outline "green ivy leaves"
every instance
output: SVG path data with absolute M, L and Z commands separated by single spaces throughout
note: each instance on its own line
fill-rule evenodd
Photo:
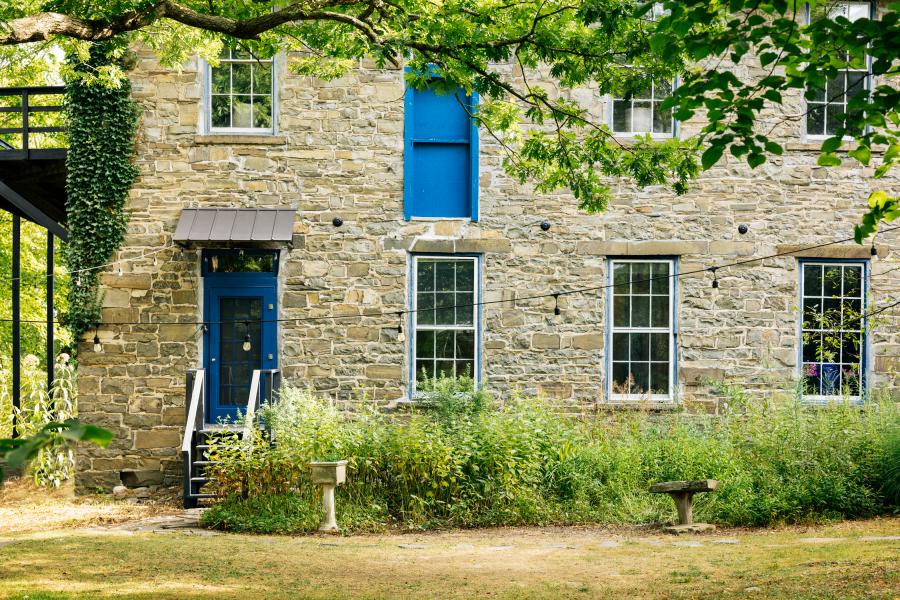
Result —
M 76 57 L 69 58 L 72 75 L 67 81 L 65 105 L 69 132 L 69 147 L 67 155 L 67 222 L 70 242 L 63 248 L 63 255 L 72 277 L 69 293 L 69 312 L 65 322 L 77 339 L 100 322 L 100 302 L 98 296 L 99 266 L 105 264 L 122 245 L 128 219 L 124 211 L 126 198 L 138 172 L 132 160 L 138 116 L 136 105 L 130 98 L 131 88 L 128 79 L 123 79 L 118 86 L 104 85 L 91 76 L 109 65 L 110 56 L 121 55 L 116 51 L 121 42 L 116 40 L 92 45 L 88 61 L 82 61 Z M 88 75 L 80 78 L 79 73 Z

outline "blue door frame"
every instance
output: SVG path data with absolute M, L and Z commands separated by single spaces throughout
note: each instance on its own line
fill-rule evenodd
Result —
M 208 423 L 215 423 L 225 419 L 234 419 L 246 406 L 253 369 L 277 369 L 278 356 L 277 339 L 277 277 L 274 273 L 204 273 L 204 319 L 208 324 L 204 339 L 204 365 L 209 375 L 206 415 Z M 256 309 L 254 315 L 239 319 L 233 316 L 235 310 Z M 250 351 L 242 348 L 245 334 L 252 337 Z M 247 395 L 241 393 L 246 385 Z

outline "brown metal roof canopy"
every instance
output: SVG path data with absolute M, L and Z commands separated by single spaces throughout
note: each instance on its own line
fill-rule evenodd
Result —
M 174 241 L 184 245 L 207 242 L 232 242 L 252 245 L 267 243 L 278 243 L 291 244 L 296 209 L 287 207 L 264 209 L 216 208 L 183 209 L 174 236 Z

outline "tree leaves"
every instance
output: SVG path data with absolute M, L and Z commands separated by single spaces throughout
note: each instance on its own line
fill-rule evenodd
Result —
M 10 439 L 0 439 L 0 482 L 3 478 L 3 462 L 6 469 L 13 470 L 36 457 L 41 450 L 67 441 L 76 442 L 81 441 L 93 443 L 102 447 L 107 447 L 114 436 L 111 432 L 102 428 L 82 423 L 76 419 L 70 419 L 60 423 L 48 423 L 37 433 L 29 437 Z
M 701 157 L 701 165 L 704 170 L 708 170 L 718 162 L 724 151 L 725 145 L 712 145 L 704 151 Z

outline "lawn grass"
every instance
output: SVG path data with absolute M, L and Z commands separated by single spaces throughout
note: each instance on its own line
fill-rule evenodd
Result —
M 598 529 L 586 528 L 545 528 L 493 529 L 414 534 L 288 537 L 185 533 L 135 533 L 113 529 L 73 529 L 0 537 L 0 597 L 23 599 L 96 598 L 392 598 L 415 597 L 454 598 L 614 598 L 637 597 L 655 598 L 740 597 L 781 598 L 898 598 L 900 584 L 900 518 L 779 529 L 719 531 L 716 535 L 676 538 L 645 528 Z M 737 539 L 737 543 L 712 543 L 723 538 Z M 896 539 L 868 540 L 864 537 L 892 537 Z

